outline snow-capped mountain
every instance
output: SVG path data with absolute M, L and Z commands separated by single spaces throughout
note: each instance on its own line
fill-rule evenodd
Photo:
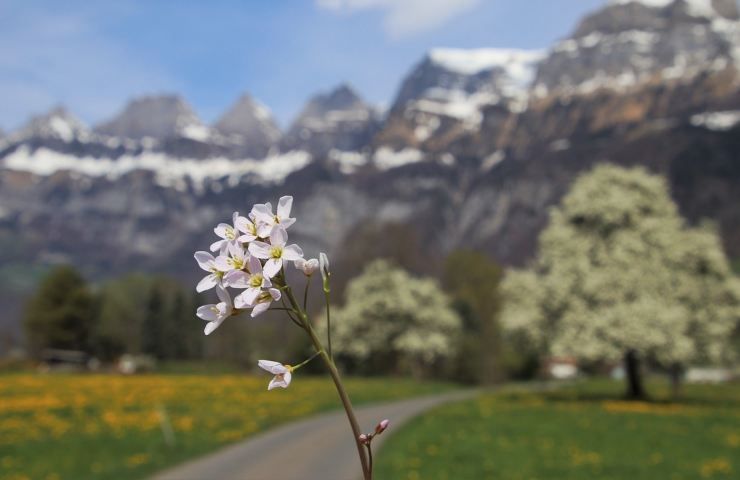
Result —
M 392 222 L 414 230 L 429 248 L 439 253 L 460 247 L 481 249 L 507 265 L 525 262 L 534 253 L 538 231 L 546 224 L 548 208 L 560 199 L 576 175 L 600 161 L 643 166 L 665 175 L 683 215 L 692 222 L 709 216 L 720 227 L 728 254 L 740 258 L 740 75 L 738 68 L 740 16 L 733 0 L 616 0 L 583 19 L 571 34 L 545 51 L 433 49 L 407 75 L 385 119 L 345 85 L 311 99 L 283 137 L 266 109 L 245 95 L 212 126 L 204 126 L 181 98 L 151 97 L 132 102 L 118 117 L 91 132 L 64 110 L 53 111 L 0 141 L 0 238 L 13 249 L 0 249 L 0 263 L 71 261 L 96 276 L 140 267 L 192 276 L 196 269 L 187 261 L 196 245 L 208 244 L 210 228 L 244 206 L 292 192 L 300 221 L 291 232 L 307 251 L 335 251 L 363 225 Z
M 607 7 L 585 18 L 572 35 L 553 46 L 548 56 L 539 66 L 534 88 L 536 95 L 541 97 L 554 93 L 590 93 L 600 89 L 624 90 L 637 87 L 648 82 L 657 83 L 668 81 L 690 82 L 696 75 L 717 72 L 740 65 L 740 26 L 736 1 L 732 0 L 612 0 Z
M 349 85 L 343 84 L 327 93 L 317 95 L 310 99 L 281 141 L 282 148 L 286 150 L 299 149 L 308 151 L 315 156 L 325 155 L 333 149 L 341 151 L 356 151 L 368 146 L 378 126 L 378 113 L 360 97 Z
M 509 112 L 523 111 L 527 104 L 529 87 L 534 77 L 538 62 L 543 58 L 543 52 L 508 49 L 432 49 L 404 80 L 394 102 L 384 129 L 379 136 L 378 143 L 399 147 L 403 145 L 421 146 L 427 142 L 432 150 L 446 147 L 452 139 L 479 128 L 484 107 L 496 105 Z M 444 138 L 443 145 L 438 143 Z
M 89 139 L 91 133 L 87 127 L 78 119 L 70 113 L 64 107 L 58 106 L 44 114 L 33 117 L 29 121 L 21 130 L 13 134 L 13 138 L 28 139 L 56 139 L 65 142 L 70 142 L 76 139 Z
M 96 132 L 110 136 L 132 139 L 150 138 L 159 140 L 163 140 L 181 137 L 188 138 L 198 141 L 206 141 L 210 135 L 210 130 L 202 123 L 189 105 L 180 97 L 176 95 L 163 95 L 161 96 L 147 96 L 132 100 L 120 113 L 110 120 L 99 125 L 95 128 Z
M 261 158 L 267 155 L 268 151 L 276 145 L 282 134 L 275 122 L 269 109 L 245 93 L 235 104 L 218 119 L 214 126 L 215 131 L 227 138 L 229 142 L 244 147 L 240 150 L 248 157 Z

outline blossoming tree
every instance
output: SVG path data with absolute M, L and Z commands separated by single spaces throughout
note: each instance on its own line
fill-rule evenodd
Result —
M 740 318 L 740 288 L 729 267 L 717 235 L 710 227 L 688 229 L 671 200 L 664 180 L 640 168 L 626 169 L 603 164 L 577 179 L 559 207 L 552 210 L 549 226 L 541 233 L 538 258 L 530 269 L 508 272 L 503 285 L 505 304 L 502 320 L 508 330 L 522 335 L 542 351 L 556 355 L 571 355 L 588 362 L 624 360 L 628 383 L 628 397 L 641 397 L 645 395 L 640 375 L 639 359 L 647 360 L 671 371 L 676 385 L 682 368 L 689 362 L 718 362 L 729 359 L 733 354 L 728 341 Z
M 195 289 L 199 292 L 215 289 L 219 302 L 198 307 L 197 316 L 206 321 L 205 334 L 209 335 L 231 317 L 248 312 L 255 317 L 269 310 L 280 310 L 308 336 L 315 350 L 312 356 L 295 365 L 286 364 L 271 360 L 259 360 L 258 366 L 274 375 L 267 389 L 288 388 L 295 372 L 315 358 L 320 358 L 328 369 L 346 413 L 356 444 L 364 479 L 372 479 L 372 439 L 388 427 L 388 419 L 382 420 L 372 433 L 362 433 L 332 355 L 331 342 L 330 291 L 330 271 L 328 257 L 322 252 L 319 259 L 305 259 L 302 249 L 297 245 L 288 243 L 288 229 L 297 219 L 290 217 L 294 198 L 286 196 L 280 198 L 275 214 L 270 203 L 254 205 L 247 217 L 234 212 L 231 224 L 221 223 L 213 229 L 219 239 L 210 246 L 211 252 L 199 251 L 195 253 L 196 262 L 206 273 Z M 321 273 L 326 304 L 326 327 L 327 349 L 323 344 L 307 314 L 308 293 L 311 280 L 318 269 Z M 303 274 L 305 281 L 302 303 L 297 297 L 287 279 L 286 271 L 292 266 Z M 233 290 L 239 291 L 235 296 Z
M 335 317 L 340 320 L 334 328 L 335 354 L 360 364 L 373 363 L 381 367 L 391 365 L 408 368 L 418 378 L 437 361 L 454 356 L 461 327 L 461 319 L 450 306 L 450 301 L 434 280 L 414 278 L 405 271 L 384 260 L 377 260 L 367 265 L 362 274 L 350 281 L 345 293 L 346 299 L 345 305 L 335 311 Z M 325 326 L 320 324 L 319 328 L 323 333 Z

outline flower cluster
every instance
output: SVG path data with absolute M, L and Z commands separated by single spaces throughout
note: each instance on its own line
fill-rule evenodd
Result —
M 294 262 L 296 267 L 307 275 L 311 275 L 318 265 L 317 259 L 304 260 L 302 248 L 295 244 L 288 244 L 288 229 L 296 220 L 290 217 L 293 200 L 292 196 L 284 196 L 279 199 L 276 214 L 270 203 L 255 204 L 246 217 L 234 211 L 231 224 L 221 223 L 213 229 L 219 239 L 209 247 L 217 256 L 205 251 L 197 251 L 194 256 L 200 268 L 209 273 L 197 284 L 196 291 L 202 292 L 215 287 L 220 303 L 201 306 L 197 311 L 197 316 L 208 322 L 205 328 L 206 336 L 218 328 L 225 319 L 246 310 L 251 310 L 251 316 L 255 317 L 268 310 L 273 301 L 279 301 L 282 295 L 279 287 L 284 278 L 285 262 Z M 233 299 L 227 288 L 240 289 Z

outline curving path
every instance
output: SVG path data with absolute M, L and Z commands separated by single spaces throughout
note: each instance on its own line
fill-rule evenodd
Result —
M 359 480 L 361 474 L 357 452 L 344 411 L 340 410 L 282 426 L 156 475 L 153 480 L 305 480 L 310 479 L 333 480 Z M 381 404 L 374 404 L 356 408 L 358 420 L 364 431 L 370 432 L 379 420 L 386 418 L 391 419 L 391 427 L 385 434 L 377 437 L 372 444 L 376 452 L 389 433 L 410 419 L 431 408 L 446 403 L 473 397 L 478 391 L 466 390 Z

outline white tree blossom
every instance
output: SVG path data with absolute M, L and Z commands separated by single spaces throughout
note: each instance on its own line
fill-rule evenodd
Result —
M 377 260 L 368 265 L 361 275 L 349 282 L 346 293 L 346 303 L 342 308 L 334 309 L 332 331 L 335 344 L 335 354 L 344 355 L 363 362 L 376 355 L 393 357 L 421 368 L 430 366 L 435 360 L 452 356 L 461 325 L 460 317 L 449 307 L 449 300 L 434 280 L 415 278 L 384 260 Z M 317 327 L 325 331 L 324 323 L 320 322 Z
M 530 269 L 509 271 L 502 286 L 505 300 L 502 322 L 510 332 L 523 335 L 542 350 L 555 355 L 569 355 L 588 361 L 619 361 L 627 350 L 637 352 L 643 357 L 666 366 L 696 362 L 719 362 L 731 359 L 732 353 L 727 341 L 740 320 L 740 288 L 729 267 L 717 235 L 712 227 L 687 228 L 670 197 L 665 180 L 639 168 L 628 170 L 604 164 L 578 178 L 560 206 L 552 211 L 548 227 L 541 233 L 538 258 Z

